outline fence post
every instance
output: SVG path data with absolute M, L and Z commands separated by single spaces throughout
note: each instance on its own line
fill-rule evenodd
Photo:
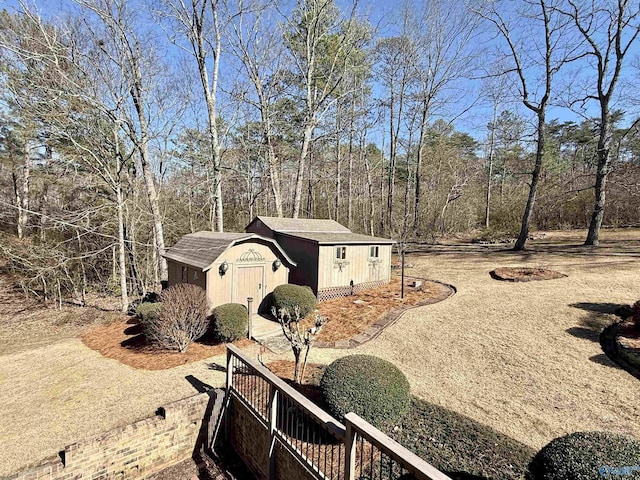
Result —
M 269 467 L 267 475 L 267 480 L 272 480 L 276 478 L 275 473 L 275 451 L 276 437 L 275 433 L 278 410 L 278 390 L 274 385 L 270 383 L 269 418 L 270 448 L 269 446 Z
M 355 470 L 356 448 L 356 432 L 352 423 L 349 419 L 348 414 L 345 418 L 346 433 L 345 431 L 345 449 L 344 480 L 355 480 Z
M 233 359 L 231 351 L 227 347 L 226 383 L 225 394 L 225 399 L 223 411 L 224 419 L 224 428 L 225 440 L 228 445 L 230 440 L 231 426 L 231 416 L 229 411 L 230 405 L 230 391 L 232 386 L 233 378 Z

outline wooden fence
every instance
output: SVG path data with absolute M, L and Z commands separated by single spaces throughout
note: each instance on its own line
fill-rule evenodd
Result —
M 231 344 L 227 350 L 227 376 L 225 428 L 226 438 L 259 478 L 292 480 L 305 479 L 340 480 L 450 480 L 450 478 L 402 446 L 354 413 L 346 414 L 344 425 L 316 405 L 263 366 L 249 358 Z M 244 417 L 245 426 L 240 425 L 238 417 Z

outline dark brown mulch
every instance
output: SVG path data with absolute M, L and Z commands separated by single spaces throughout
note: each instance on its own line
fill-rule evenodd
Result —
M 497 280 L 515 282 L 524 282 L 540 280 L 548 280 L 562 278 L 568 275 L 552 270 L 540 268 L 522 267 L 501 267 L 490 272 L 491 277 Z
M 136 369 L 157 370 L 162 370 L 171 368 L 226 353 L 226 344 L 217 344 L 209 339 L 204 338 L 193 343 L 183 353 L 158 349 L 152 345 L 148 344 L 139 326 L 135 320 L 123 317 L 118 320 L 107 324 L 102 324 L 88 329 L 82 334 L 81 339 L 85 345 L 106 357 L 117 360 Z M 247 339 L 243 339 L 233 343 L 241 349 L 253 343 Z
M 277 360 L 266 364 L 267 368 L 273 373 L 294 388 L 300 393 L 317 405 L 322 406 L 322 395 L 319 387 L 320 381 L 327 365 L 319 364 L 308 363 L 305 370 L 304 376 L 300 385 L 293 383 L 294 367 L 294 362 L 289 360 Z

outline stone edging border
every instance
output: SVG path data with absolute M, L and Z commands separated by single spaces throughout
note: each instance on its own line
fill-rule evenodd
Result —
M 354 349 L 367 342 L 376 338 L 388 327 L 396 323 L 405 312 L 412 309 L 441 302 L 453 296 L 457 291 L 455 286 L 434 280 L 411 276 L 413 277 L 404 277 L 408 279 L 420 280 L 437 284 L 443 287 L 443 291 L 438 295 L 413 305 L 402 308 L 391 309 L 363 332 L 352 337 L 346 340 L 340 340 L 329 342 L 323 342 L 319 341 L 315 342 L 314 347 L 321 348 L 344 349 Z
M 639 379 L 640 379 L 640 369 L 627 361 L 623 354 L 621 354 L 617 339 L 619 328 L 622 322 L 616 322 L 604 328 L 600 334 L 600 344 L 605 354 L 615 363 L 630 374 Z

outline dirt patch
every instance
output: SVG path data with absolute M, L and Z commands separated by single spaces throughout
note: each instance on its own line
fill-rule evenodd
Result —
M 446 287 L 439 283 L 428 281 L 422 281 L 422 285 L 416 289 L 408 284 L 413 281 L 407 281 L 405 285 L 404 298 L 401 298 L 401 280 L 396 277 L 389 283 L 380 287 L 365 290 L 350 296 L 330 300 L 320 303 L 318 307 L 319 313 L 328 319 L 319 336 L 318 341 L 323 342 L 331 342 L 350 339 L 354 336 L 363 332 L 385 314 L 391 310 L 412 306 L 441 295 Z
M 323 409 L 322 396 L 319 385 L 327 365 L 314 363 L 308 363 L 300 385 L 293 383 L 294 368 L 295 362 L 288 360 L 276 360 L 265 365 L 269 370 L 294 388 L 300 393 Z
M 202 340 L 191 344 L 185 352 L 173 352 L 159 349 L 147 343 L 141 332 L 141 326 L 133 319 L 124 316 L 111 323 L 96 326 L 85 331 L 80 337 L 85 345 L 106 357 L 113 359 L 137 369 L 156 370 L 163 370 L 198 361 L 210 357 L 224 354 L 226 350 L 226 344 L 216 344 L 207 340 Z M 243 339 L 233 343 L 241 349 L 253 343 L 247 339 Z
M 513 282 L 526 282 L 531 281 L 556 279 L 566 277 L 566 275 L 556 271 L 542 268 L 530 267 L 501 267 L 490 272 L 491 277 L 497 280 Z

